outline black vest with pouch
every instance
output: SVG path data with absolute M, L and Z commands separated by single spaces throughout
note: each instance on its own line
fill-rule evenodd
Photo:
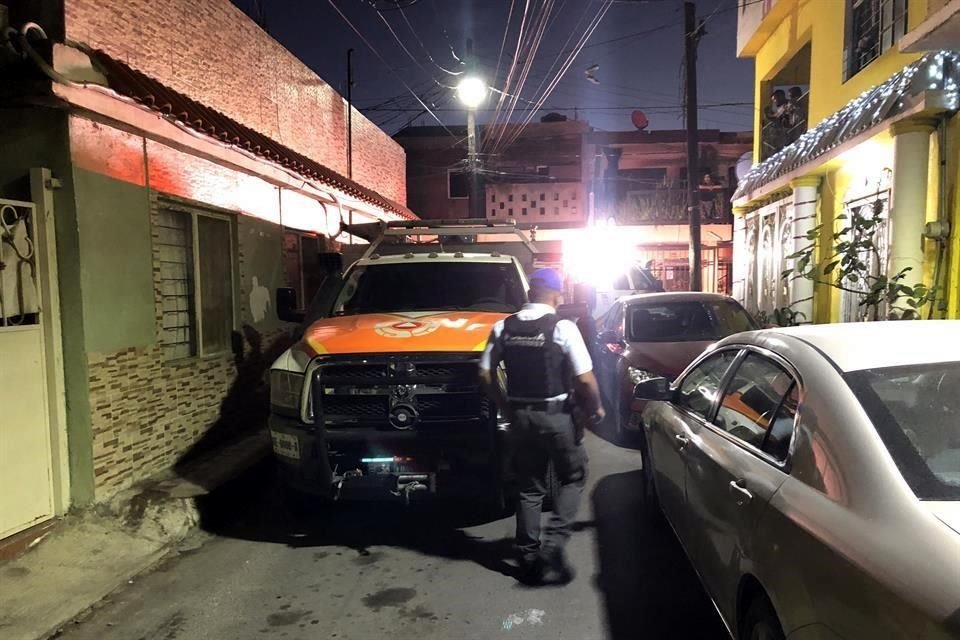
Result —
M 507 396 L 511 401 L 532 402 L 542 401 L 567 393 L 569 389 L 566 360 L 563 350 L 553 339 L 559 317 L 554 314 L 548 314 L 534 320 L 522 320 L 516 315 L 508 317 L 505 321 L 501 339 L 502 357 L 507 373 Z

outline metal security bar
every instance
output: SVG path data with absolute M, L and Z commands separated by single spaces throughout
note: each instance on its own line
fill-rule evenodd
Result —
M 0 327 L 32 325 L 39 324 L 39 293 L 37 283 L 35 241 L 35 209 L 33 203 L 0 199 Z

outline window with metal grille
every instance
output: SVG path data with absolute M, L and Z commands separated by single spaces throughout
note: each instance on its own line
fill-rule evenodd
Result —
M 157 218 L 162 320 L 160 342 L 165 360 L 220 353 L 229 350 L 234 324 L 234 297 L 232 223 L 229 218 L 202 213 L 186 208 L 164 206 L 159 209 Z
M 908 0 L 848 0 L 848 16 L 847 44 L 845 48 L 846 68 L 846 78 L 849 79 L 893 46 L 907 31 Z
M 468 176 L 465 171 L 450 169 L 448 172 L 448 198 L 453 199 L 465 199 L 469 197 L 469 185 Z

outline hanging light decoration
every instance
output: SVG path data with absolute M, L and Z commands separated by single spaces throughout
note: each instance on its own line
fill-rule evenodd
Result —
M 735 200 L 807 164 L 849 140 L 903 111 L 909 99 L 927 91 L 942 91 L 948 110 L 960 110 L 960 52 L 941 51 L 928 54 L 891 77 L 881 84 L 866 91 L 765 161 L 754 166 L 741 180 L 733 198 Z

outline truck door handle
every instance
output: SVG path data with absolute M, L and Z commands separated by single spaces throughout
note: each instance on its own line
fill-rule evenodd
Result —
M 685 448 L 689 443 L 690 439 L 687 435 L 679 434 L 675 434 L 675 438 L 679 445 L 681 450 Z
M 753 499 L 753 494 L 746 488 L 746 484 L 743 479 L 731 481 L 728 486 L 731 493 L 735 494 L 735 498 L 737 506 L 743 506 Z

